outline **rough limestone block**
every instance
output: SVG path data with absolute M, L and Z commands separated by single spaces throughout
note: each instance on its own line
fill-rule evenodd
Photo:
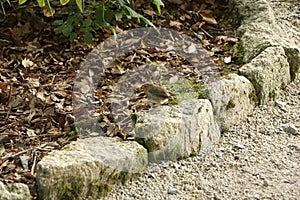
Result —
M 211 103 L 207 100 L 194 99 L 192 100 L 187 100 L 182 102 L 178 105 L 172 106 L 163 106 L 151 111 L 146 112 L 146 111 L 137 113 L 138 116 L 135 128 L 137 141 L 148 149 L 149 155 L 149 162 L 158 162 L 162 160 L 173 160 L 199 153 L 199 151 L 204 152 L 208 151 L 212 146 L 220 137 L 220 131 L 214 119 Z
M 283 48 L 279 46 L 277 47 L 270 47 L 265 50 L 256 57 L 249 63 L 240 68 L 239 72 L 250 80 L 254 86 L 257 96 L 259 100 L 260 104 L 264 104 L 270 99 L 275 99 L 283 88 L 291 81 L 289 65 L 283 49 Z
M 296 78 L 300 68 L 300 47 L 296 45 L 298 41 L 294 41 L 292 38 L 288 38 L 288 35 L 284 29 L 280 28 L 276 22 L 272 8 L 266 0 L 259 0 L 255 1 L 251 0 L 229 0 L 230 9 L 233 14 L 233 21 L 239 20 L 235 22 L 238 27 L 237 34 L 241 39 L 240 43 L 236 46 L 235 52 L 240 55 L 243 54 L 243 60 L 246 64 L 249 62 L 267 48 L 273 46 L 282 46 L 284 49 L 286 57 L 287 56 L 290 67 L 290 74 L 292 81 Z
M 208 93 L 208 97 L 212 104 L 216 118 L 220 127 L 223 129 L 227 129 L 243 120 L 246 116 L 252 112 L 257 103 L 257 99 L 254 88 L 250 81 L 246 78 L 242 76 L 235 74 L 229 74 L 221 80 L 211 83 L 207 87 Z
M 238 20 L 237 24 L 242 24 L 255 21 L 258 22 L 262 22 L 267 23 L 273 25 L 275 24 L 275 19 L 274 14 L 267 0 L 254 0 L 256 1 L 250 0 L 228 0 L 228 3 L 230 7 L 229 9 L 231 14 L 235 15 L 234 20 Z
M 135 142 L 118 142 L 115 138 L 101 137 L 93 137 L 80 140 L 67 145 L 63 150 L 51 152 L 40 161 L 37 166 L 37 181 L 39 198 L 45 200 L 76 199 L 84 199 L 88 197 L 92 199 L 97 199 L 107 194 L 112 189 L 113 185 L 122 182 L 122 183 L 131 177 L 142 172 L 148 163 L 147 152 L 142 146 Z
M 277 28 L 273 27 L 268 24 L 264 23 L 252 23 L 240 26 L 238 30 L 238 35 L 241 35 L 240 48 L 236 50 L 243 53 L 243 59 L 245 63 L 249 62 L 260 53 L 267 48 L 273 46 L 282 46 L 284 50 L 285 55 L 287 56 L 290 67 L 291 75 L 292 80 L 294 80 L 298 71 L 300 67 L 300 47 L 296 46 L 294 41 L 285 38 L 285 33 Z
M 0 199 L 3 200 L 30 200 L 32 199 L 29 189 L 27 185 L 22 183 L 12 183 L 4 184 L 4 183 L 0 181 Z

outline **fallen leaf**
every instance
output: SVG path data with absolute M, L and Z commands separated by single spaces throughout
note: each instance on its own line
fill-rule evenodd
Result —
M 36 136 L 35 131 L 31 129 L 27 129 L 27 131 L 26 132 L 29 137 L 33 137 Z
M 204 39 L 203 41 L 202 39 L 202 46 L 205 48 L 210 45 L 210 44 L 209 40 Z
M 239 39 L 238 38 L 228 37 L 226 40 L 226 42 L 230 42 L 235 43 L 239 41 Z
M 33 66 L 34 64 L 32 61 L 26 58 L 22 60 L 22 65 L 26 68 Z
M 46 17 L 53 17 L 53 16 L 55 13 L 55 9 L 51 7 L 52 15 L 45 6 L 44 8 L 43 6 L 42 11 L 43 15 Z
M 217 23 L 216 19 L 212 16 L 204 13 L 200 13 L 200 14 L 204 21 L 208 22 L 210 24 L 217 24 Z
M 225 41 L 226 43 L 226 41 L 228 37 L 223 35 L 219 35 L 221 36 L 217 36 L 216 35 L 215 40 L 217 43 L 218 44 L 223 44 Z
M 6 90 L 9 84 L 8 82 L 0 82 L 0 90 Z
M 170 21 L 169 25 L 172 27 L 176 27 L 176 28 L 180 29 L 182 25 L 182 23 L 177 21 Z

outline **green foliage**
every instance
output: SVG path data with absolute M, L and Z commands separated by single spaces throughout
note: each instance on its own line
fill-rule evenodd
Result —
M 93 38 L 93 33 L 98 31 L 104 28 L 108 28 L 116 37 L 116 32 L 113 26 L 116 22 L 128 19 L 136 19 L 139 23 L 143 23 L 153 27 L 155 27 L 153 23 L 143 16 L 134 10 L 134 0 L 105 0 L 100 2 L 95 0 L 91 2 L 86 2 L 85 4 L 86 6 L 84 11 L 82 5 L 83 1 L 76 0 L 76 4 L 81 12 L 75 10 L 71 0 L 60 0 L 60 4 L 64 5 L 68 4 L 69 7 L 62 14 L 62 12 L 55 15 L 56 19 L 53 24 L 56 28 L 54 30 L 56 34 L 62 34 L 68 37 L 72 40 L 77 38 L 78 34 L 82 35 L 85 42 L 87 43 L 91 43 Z M 161 0 L 154 0 L 153 2 L 156 6 L 159 13 L 161 12 L 160 7 L 164 5 Z
M 156 5 L 157 10 L 160 15 L 161 13 L 161 7 L 164 7 L 164 5 L 162 1 L 163 0 L 153 0 L 153 4 Z
M 115 23 L 128 20 L 135 19 L 140 23 L 151 26 L 155 28 L 154 24 L 142 15 L 135 11 L 135 5 L 134 0 L 94 0 L 90 1 L 78 0 L 57 0 L 53 1 L 47 0 L 36 0 L 36 3 L 39 7 L 48 9 L 48 15 L 56 17 L 53 23 L 55 27 L 54 32 L 57 34 L 62 34 L 72 40 L 76 39 L 78 36 L 82 36 L 86 43 L 92 43 L 94 33 L 100 30 L 109 29 L 114 35 L 116 38 L 116 32 L 114 28 Z M 156 7 L 158 13 L 161 14 L 161 9 L 164 5 L 162 0 L 152 0 L 152 2 Z M 8 3 L 10 6 L 10 0 L 0 0 L 0 10 L 4 15 L 6 14 L 3 3 Z M 18 4 L 22 5 L 28 2 L 28 0 L 18 0 Z M 54 10 L 57 12 L 54 14 Z

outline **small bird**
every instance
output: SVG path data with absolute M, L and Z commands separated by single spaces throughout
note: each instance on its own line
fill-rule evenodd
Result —
M 152 84 L 153 83 L 147 83 L 143 85 L 142 88 L 147 96 L 148 99 L 153 102 L 163 104 L 167 103 L 171 95 L 166 89 L 160 86 Z

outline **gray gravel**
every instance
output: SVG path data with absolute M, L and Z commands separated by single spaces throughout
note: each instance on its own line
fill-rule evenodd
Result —
M 157 165 L 153 164 L 149 166 L 143 175 L 138 179 L 116 187 L 112 193 L 104 199 L 171 199 L 282 199 L 300 199 L 300 119 L 300 81 L 299 79 L 289 85 L 278 100 L 271 102 L 267 105 L 256 108 L 252 115 L 247 117 L 245 121 L 233 127 L 223 134 L 220 141 L 209 155 L 193 157 L 186 160 L 175 162 L 167 162 Z M 299 32 L 300 27 L 299 22 L 300 18 L 293 17 L 293 14 L 299 14 L 299 0 L 294 1 L 270 1 L 276 13 L 276 18 L 279 20 L 280 26 L 287 28 L 290 36 L 300 41 Z
M 148 167 L 146 172 L 137 180 L 116 187 L 114 191 L 105 199 L 299 199 L 300 195 L 300 124 L 299 120 L 300 114 L 300 80 L 291 84 L 276 102 L 272 102 L 268 105 L 257 108 L 252 115 L 247 118 L 247 120 L 238 125 L 231 128 L 228 132 L 224 133 L 219 143 L 211 154 L 204 157 L 199 156 L 176 162 L 167 162 L 157 165 L 152 165 Z M 297 128 L 296 132 L 287 132 L 290 128 Z
M 268 0 L 272 9 L 275 13 L 275 17 L 278 23 L 278 25 L 282 30 L 286 31 L 286 34 L 287 38 L 292 39 L 294 40 L 297 46 L 300 46 L 300 1 L 298 0 Z

